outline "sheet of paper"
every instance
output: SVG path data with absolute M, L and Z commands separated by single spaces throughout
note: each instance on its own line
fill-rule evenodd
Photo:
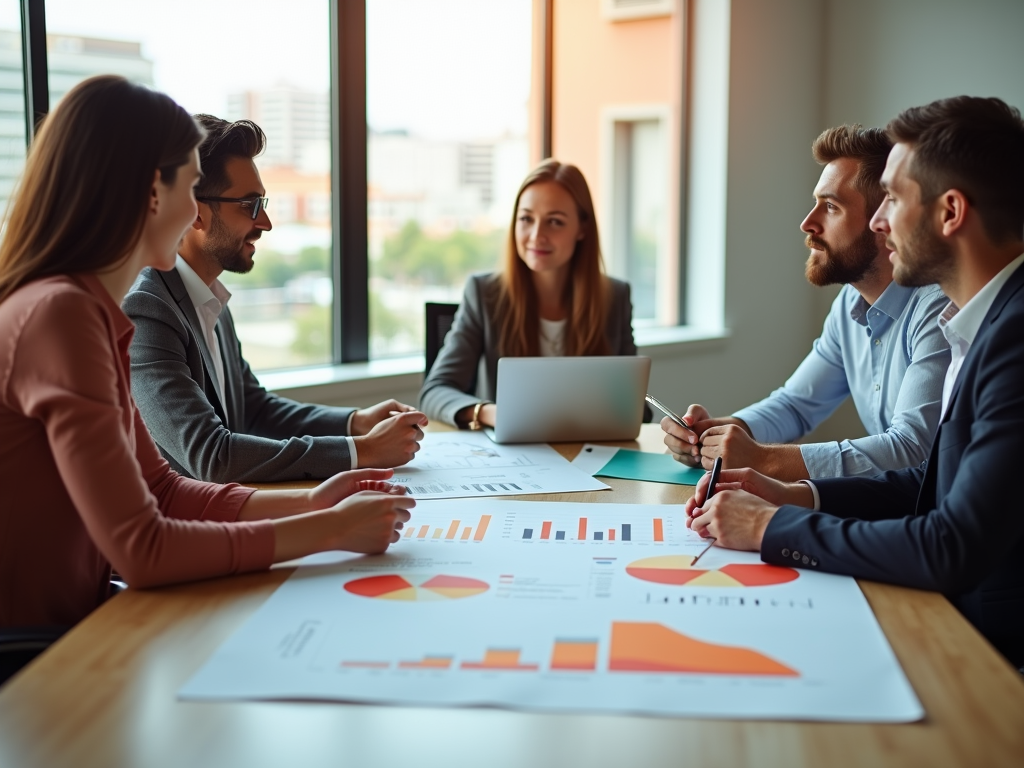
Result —
M 757 555 L 712 548 L 694 569 L 688 566 L 704 543 L 683 525 L 681 506 L 523 502 L 494 499 L 420 502 L 407 533 L 386 555 L 301 567 L 213 656 L 179 692 L 188 700 L 303 699 L 443 706 L 489 705 L 532 710 L 647 714 L 671 716 L 903 723 L 920 719 L 924 713 L 854 579 L 762 564 Z
M 393 481 L 407 486 L 416 499 L 432 499 L 606 490 L 608 486 L 575 467 L 547 444 L 498 445 L 480 432 L 459 431 L 427 433 L 413 462 L 395 469 Z
M 579 454 L 571 463 L 591 475 L 695 486 L 706 473 L 702 469 L 687 467 L 674 460 L 667 454 L 660 454 L 589 444 L 585 444 Z

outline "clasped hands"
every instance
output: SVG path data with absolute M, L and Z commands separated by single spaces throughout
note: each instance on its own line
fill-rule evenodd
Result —
M 712 499 L 707 500 L 708 486 L 710 475 L 706 474 L 698 483 L 693 497 L 688 500 L 684 508 L 687 526 L 704 538 L 716 538 L 716 545 L 731 549 L 759 551 L 768 525 L 780 506 L 790 504 L 806 507 L 813 507 L 813 495 L 809 486 L 802 482 L 785 483 L 769 478 L 750 468 L 722 470 Z

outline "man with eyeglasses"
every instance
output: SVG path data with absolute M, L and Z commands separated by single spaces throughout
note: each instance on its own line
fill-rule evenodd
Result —
M 427 420 L 422 413 L 393 399 L 365 409 L 337 408 L 303 404 L 271 394 L 260 385 L 242 355 L 228 303 L 230 294 L 217 278 L 224 271 L 247 274 L 253 267 L 257 240 L 273 227 L 267 213 L 266 192 L 253 159 L 266 147 L 265 133 L 252 121 L 228 122 L 209 115 L 196 115 L 208 134 L 199 149 L 203 177 L 196 189 L 198 216 L 181 243 L 175 268 L 165 273 L 145 268 L 122 304 L 137 328 L 130 347 L 132 391 L 145 422 L 165 457 L 179 473 L 209 482 L 269 482 L 321 478 L 356 467 L 381 468 L 400 466 L 413 458 Z

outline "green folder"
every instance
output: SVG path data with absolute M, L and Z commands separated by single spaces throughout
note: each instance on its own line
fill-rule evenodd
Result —
M 669 454 L 657 454 L 625 449 L 620 449 L 594 476 L 600 476 L 694 486 L 706 472 L 702 469 L 688 467 L 677 462 Z

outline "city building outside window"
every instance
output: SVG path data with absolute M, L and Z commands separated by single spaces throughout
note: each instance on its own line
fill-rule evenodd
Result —
M 286 6 L 273 0 L 251 0 L 242 12 L 232 3 L 184 0 L 168 3 L 151 0 L 46 0 L 47 49 L 51 108 L 75 83 L 95 74 L 115 73 L 168 93 L 192 113 L 205 112 L 230 120 L 251 119 L 258 123 L 267 135 L 267 151 L 256 159 L 270 202 L 267 210 L 275 227 L 258 241 L 254 270 L 247 275 L 223 274 L 220 278 L 232 293 L 231 308 L 246 357 L 256 371 L 331 363 L 331 307 L 333 299 L 330 259 L 330 71 L 329 4 L 323 0 L 292 0 Z M 0 57 L 4 56 L 4 38 L 0 34 Z

